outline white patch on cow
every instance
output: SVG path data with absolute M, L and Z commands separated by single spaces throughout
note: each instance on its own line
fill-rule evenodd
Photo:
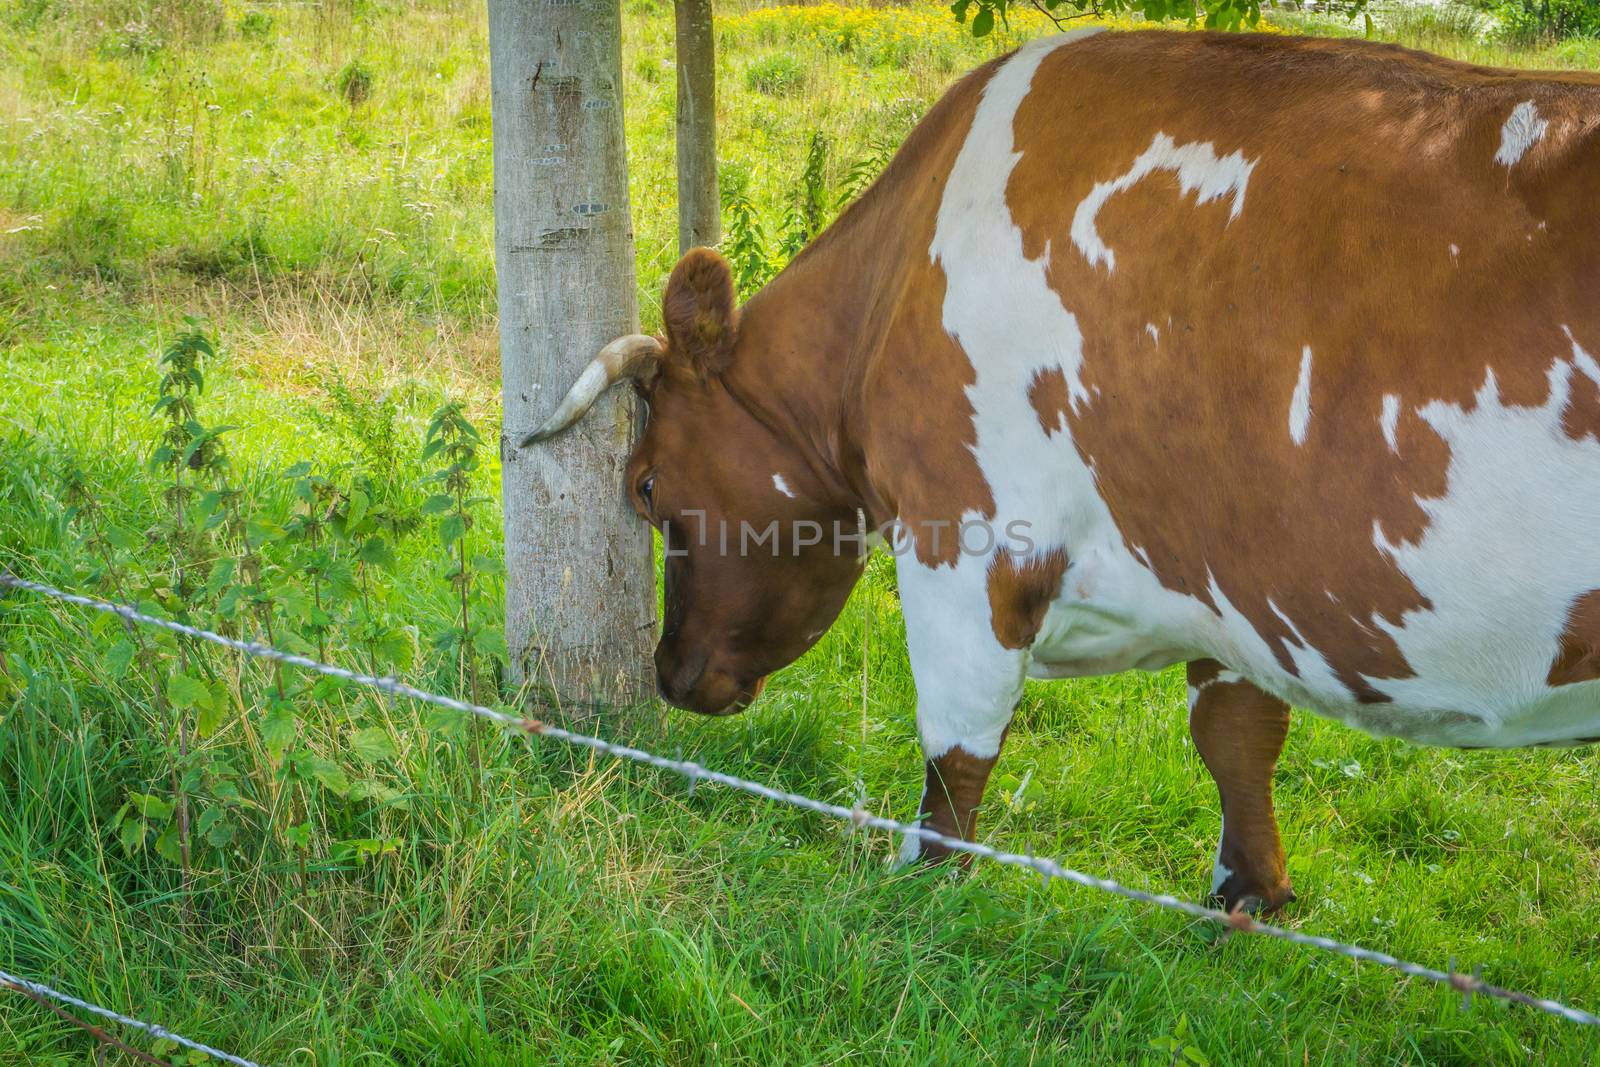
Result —
M 1198 687 L 1190 685 L 1186 687 L 1187 707 L 1192 714 L 1204 687 Z
M 1195 193 L 1199 204 L 1232 195 L 1230 221 L 1242 212 L 1247 184 L 1257 160 L 1246 160 L 1239 150 L 1219 158 L 1210 142 L 1192 142 L 1179 145 L 1166 133 L 1157 133 L 1149 148 L 1135 160 L 1128 171 L 1113 180 L 1098 183 L 1076 208 L 1070 232 L 1073 241 L 1092 266 L 1104 264 L 1108 271 L 1115 271 L 1115 253 L 1105 245 L 1096 227 L 1096 217 L 1107 201 L 1157 171 L 1175 172 L 1183 195 Z
M 1148 334 L 1154 343 L 1159 344 L 1160 335 L 1158 327 L 1153 323 L 1147 323 L 1145 328 Z
M 1382 399 L 1382 406 L 1379 420 L 1383 437 L 1390 451 L 1395 454 L 1399 452 L 1397 439 L 1398 423 L 1400 412 L 1400 401 L 1397 394 L 1385 394 Z
M 1458 245 L 1452 242 L 1449 246 L 1449 250 L 1453 260 L 1458 258 L 1460 253 L 1460 249 Z
M 1541 117 L 1532 99 L 1516 105 L 1502 127 L 1500 144 L 1495 156 L 1495 161 L 1508 169 L 1520 161 L 1525 155 L 1545 135 L 1549 122 Z
M 1224 828 L 1222 834 L 1219 838 L 1215 853 L 1211 891 L 1213 896 L 1218 895 L 1223 887 L 1234 872 L 1224 864 L 1221 857 L 1222 849 L 1222 841 L 1226 834 L 1224 816 Z
M 1388 724 L 1388 731 L 1429 743 L 1510 747 L 1600 735 L 1600 681 L 1551 688 L 1545 683 L 1573 599 L 1600 586 L 1600 553 L 1595 552 L 1595 530 L 1600 529 L 1600 444 L 1590 437 L 1575 441 L 1563 430 L 1562 417 L 1578 375 L 1600 384 L 1600 365 L 1574 341 L 1571 357 L 1554 359 L 1548 372 L 1549 394 L 1541 406 L 1505 405 L 1492 369 L 1468 407 L 1435 400 L 1417 412 L 1443 438 L 1451 453 L 1444 496 L 1418 500 L 1430 521 L 1417 543 L 1394 543 L 1375 525 L 1374 541 L 1430 602 L 1429 608 L 1407 612 L 1397 625 L 1375 617 L 1373 623 L 1392 635 L 1415 675 L 1406 679 L 1369 679 L 1406 717 Z
M 773 473 L 772 478 L 774 488 L 784 495 L 790 498 L 796 498 L 797 494 L 794 492 L 780 473 Z
M 908 834 L 903 836 L 901 846 L 893 865 L 896 869 L 908 866 L 916 862 L 920 858 L 922 842 L 921 838 Z M 927 798 L 927 785 L 925 780 L 923 789 L 920 795 L 917 809 L 920 814 L 924 809 Z
M 1074 409 L 1090 400 L 1081 375 L 1083 341 L 1075 318 L 1067 313 L 1048 285 L 1045 259 L 1029 260 L 1004 197 L 1010 174 L 1021 157 L 1013 142 L 1013 119 L 1041 62 L 1058 48 L 1089 35 L 1083 32 L 1031 41 L 990 77 L 946 184 L 929 256 L 943 267 L 948 283 L 942 323 L 971 358 L 976 378 L 967 391 L 974 410 L 974 453 L 995 498 L 994 529 L 1017 517 L 1030 522 L 1029 537 L 1041 553 L 1068 543 L 1063 514 L 1038 515 L 1041 492 L 1054 483 L 1064 499 L 1079 495 L 1094 497 L 1093 479 L 1066 432 L 1046 436 L 1027 399 L 1027 384 L 1039 371 L 1061 371 Z M 988 557 L 962 554 L 953 565 L 922 565 L 899 532 L 896 557 L 909 654 L 918 690 L 917 724 L 925 755 L 933 760 L 957 745 L 974 756 L 994 757 L 1021 692 L 1029 655 L 1001 646 L 993 631 L 987 588 Z M 1007 315 L 993 315 L 984 308 L 1008 307 Z M 985 517 L 971 512 L 962 521 Z
M 1303 349 L 1298 378 L 1292 395 L 1289 412 L 1288 424 L 1290 437 L 1297 446 L 1304 444 L 1312 411 L 1310 378 L 1312 365 L 1312 350 L 1308 344 Z

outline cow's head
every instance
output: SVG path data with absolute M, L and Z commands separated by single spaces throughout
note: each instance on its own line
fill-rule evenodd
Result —
M 666 555 L 663 632 L 654 657 L 661 694 L 674 705 L 710 715 L 742 711 L 758 694 L 767 675 L 803 654 L 836 618 L 862 568 L 855 506 L 827 484 L 815 450 L 778 425 L 782 404 L 734 384 L 733 367 L 761 357 L 759 339 L 742 337 L 728 263 L 710 249 L 695 249 L 683 257 L 670 277 L 663 302 L 664 339 L 632 335 L 609 344 L 589 366 L 548 421 L 521 443 L 524 447 L 559 433 L 577 421 L 611 384 L 629 378 L 649 406 L 646 428 L 626 468 L 627 488 L 635 509 L 662 533 Z

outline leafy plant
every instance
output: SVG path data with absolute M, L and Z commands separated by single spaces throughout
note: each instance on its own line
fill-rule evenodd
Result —
M 370 97 L 373 90 L 374 78 L 372 72 L 357 59 L 351 59 L 339 72 L 336 79 L 336 87 L 339 95 L 352 107 L 362 104 Z
M 214 470 L 226 462 L 220 438 L 230 427 L 206 428 L 199 422 L 198 403 L 205 386 L 205 362 L 215 357 L 215 350 L 194 319 L 186 318 L 187 329 L 179 333 L 163 352 L 158 364 L 162 370 L 152 414 L 165 420 L 164 428 L 149 462 L 153 468 L 169 471 L 170 485 L 164 494 L 173 512 L 167 540 L 172 562 L 171 606 L 182 612 L 192 591 L 192 571 L 184 563 L 197 553 L 200 527 L 187 519 L 187 507 L 195 488 L 187 472 Z M 172 787 L 176 800 L 175 829 L 178 857 L 186 876 L 190 870 L 189 810 L 184 771 L 189 756 L 189 712 L 198 708 L 196 700 L 173 700 L 175 692 L 188 692 L 168 685 L 167 696 L 174 715 L 179 755 L 171 770 Z M 181 640 L 177 643 L 180 672 L 173 677 L 190 681 L 188 650 Z
M 482 703 L 478 661 L 480 655 L 502 666 L 510 659 L 502 630 L 480 623 L 474 616 L 493 610 L 476 581 L 476 576 L 499 571 L 499 564 L 485 555 L 472 555 L 469 537 L 475 524 L 474 509 L 490 501 L 484 497 L 470 495 L 479 465 L 478 452 L 484 443 L 457 400 L 437 408 L 430 421 L 422 454 L 423 462 L 441 460 L 445 463 L 430 478 L 442 490 L 430 496 L 422 507 L 423 513 L 438 516 L 437 528 L 440 544 L 451 562 L 444 576 L 455 590 L 458 612 L 456 624 L 438 633 L 433 645 L 441 652 L 455 655 L 459 670 L 458 683 L 474 703 Z M 480 728 L 471 731 L 474 770 L 481 773 Z
M 1170 1067 L 1210 1067 L 1211 1061 L 1200 1047 L 1194 1043 L 1189 1030 L 1189 1021 L 1186 1014 L 1181 1014 L 1172 1033 L 1153 1039 L 1150 1043 L 1150 1049 L 1164 1054 L 1164 1062 Z
M 806 155 L 800 178 L 786 213 L 780 247 L 783 262 L 787 263 L 800 253 L 824 227 L 831 216 L 830 205 L 826 185 L 827 138 L 819 131 L 814 131 L 809 138 Z
M 747 69 L 745 81 L 748 89 L 768 95 L 781 97 L 795 95 L 804 89 L 807 78 L 806 70 L 798 58 L 787 52 L 774 52 L 758 60 Z
M 244 13 L 238 20 L 236 24 L 239 35 L 246 40 L 262 42 L 270 39 L 274 25 L 274 19 L 270 13 L 259 10 L 251 10 Z
M 722 251 L 731 264 L 740 298 L 746 298 L 758 290 L 775 274 L 777 269 L 768 250 L 768 236 L 757 209 L 748 197 L 735 194 L 728 199 L 725 215 Z

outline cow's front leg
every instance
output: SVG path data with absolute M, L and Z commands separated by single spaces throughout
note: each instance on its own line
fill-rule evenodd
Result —
M 1267 914 L 1295 899 L 1287 873 L 1272 801 L 1272 776 L 1288 730 L 1289 705 L 1209 660 L 1199 660 L 1188 663 L 1190 726 L 1193 741 L 1219 789 L 1224 824 L 1214 866 L 1212 892 L 1228 910 L 1238 909 Z
M 910 659 L 917 690 L 917 724 L 925 759 L 925 781 L 918 812 L 922 825 L 946 835 L 970 841 L 976 840 L 978 809 L 1023 687 L 1027 652 L 1006 647 L 996 638 L 980 560 L 966 558 L 955 567 L 931 570 L 904 558 L 898 568 Z M 901 862 L 944 859 L 952 851 L 945 846 L 908 837 L 900 854 Z

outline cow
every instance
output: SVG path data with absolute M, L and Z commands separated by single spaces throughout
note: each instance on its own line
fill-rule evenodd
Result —
M 970 73 L 932 107 L 873 186 L 778 276 L 738 308 L 728 264 L 712 250 L 690 250 L 671 273 L 663 301 L 664 337 L 626 336 L 605 349 L 524 448 L 571 425 L 610 383 L 630 379 L 648 403 L 648 422 L 625 470 L 633 505 L 665 538 L 665 614 L 655 664 L 666 701 L 708 715 L 746 708 L 767 676 L 804 653 L 836 618 L 864 566 L 858 544 L 820 530 L 890 529 L 926 763 L 919 817 L 941 833 L 974 840 L 980 802 L 1025 682 L 1186 665 L 1191 738 L 1220 791 L 1222 826 L 1210 892 L 1226 907 L 1269 913 L 1294 899 L 1273 809 L 1272 777 L 1295 705 L 1375 734 L 1458 748 L 1563 745 L 1600 739 L 1600 76 L 1494 70 L 1364 41 L 1159 31 L 1069 34 L 1037 40 Z M 940 859 L 945 850 L 911 839 L 902 859 Z M 750 544 L 726 530 L 772 532 L 788 540 Z M 992 546 L 971 530 L 1026 534 Z

